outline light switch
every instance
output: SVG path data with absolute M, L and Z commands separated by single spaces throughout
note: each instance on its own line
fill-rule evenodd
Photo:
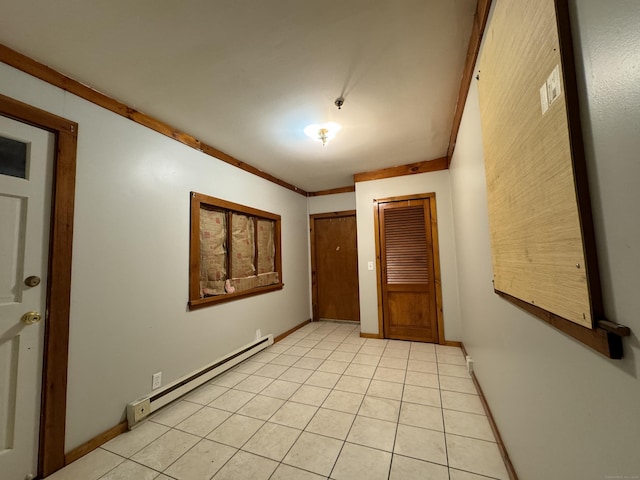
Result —
M 547 83 L 545 82 L 542 86 L 539 91 L 540 95 L 541 109 L 543 115 L 547 111 L 549 106 L 547 90 Z
M 560 78 L 559 65 L 556 66 L 547 79 L 546 83 L 547 85 L 547 89 L 548 103 L 550 107 L 556 99 L 561 95 L 562 89 Z
M 560 69 L 559 65 L 556 65 L 553 71 L 549 75 L 547 79 L 543 84 L 539 91 L 542 114 L 544 115 L 557 98 L 562 94 L 562 86 L 560 78 Z
M 373 266 L 373 261 L 369 261 L 367 266 L 369 271 L 372 271 L 374 267 Z

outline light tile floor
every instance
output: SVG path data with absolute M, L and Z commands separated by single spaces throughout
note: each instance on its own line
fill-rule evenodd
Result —
M 368 480 L 458 480 L 509 479 L 474 385 L 466 370 L 464 356 L 459 348 L 413 342 L 359 338 L 359 326 L 337 322 L 315 322 L 307 325 L 286 338 L 152 416 L 137 428 L 118 437 L 48 478 L 52 480 L 223 480 L 309 480 L 318 479 L 351 480 L 366 476 Z

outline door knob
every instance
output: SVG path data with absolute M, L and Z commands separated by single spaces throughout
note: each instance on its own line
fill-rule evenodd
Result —
M 34 287 L 40 284 L 41 280 L 40 277 L 31 275 L 24 280 L 25 285 L 29 287 Z
M 21 321 L 27 325 L 31 325 L 40 322 L 40 321 L 42 317 L 40 313 L 33 311 L 25 313 L 21 318 Z

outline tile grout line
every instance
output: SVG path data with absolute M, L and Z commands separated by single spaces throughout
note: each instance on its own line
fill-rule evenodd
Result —
M 447 465 L 447 477 L 451 480 L 451 467 L 449 459 L 449 449 L 448 447 L 446 425 L 444 415 L 444 405 L 442 395 L 442 390 L 440 380 L 440 364 L 438 360 L 437 349 L 436 347 L 436 366 L 438 386 L 440 400 L 441 404 L 440 407 L 440 411 L 442 420 L 443 430 L 443 437 L 445 449 L 445 454 Z
M 123 459 L 122 461 L 113 467 L 96 479 L 97 480 L 99 480 L 103 478 L 110 473 L 122 465 L 127 459 L 119 455 L 102 448 L 103 447 L 98 447 L 98 450 L 102 450 L 106 451 L 110 453 L 113 453 Z
M 302 355 L 295 355 L 300 358 L 295 362 L 288 365 L 281 365 L 287 368 L 277 377 L 270 377 L 255 373 L 267 365 L 280 365 L 277 363 L 272 363 L 279 355 L 287 355 L 287 351 L 291 348 L 294 347 L 305 338 L 317 331 L 317 329 L 311 330 L 308 334 L 299 337 L 297 342 L 286 346 L 290 347 L 281 352 L 277 353 L 275 357 L 267 361 L 258 361 L 258 363 L 262 363 L 264 365 L 258 368 L 251 373 L 237 372 L 238 373 L 242 373 L 245 379 L 249 378 L 254 375 L 261 378 L 267 378 L 271 380 L 268 385 L 266 385 L 257 392 L 246 392 L 254 395 L 250 401 L 257 397 L 258 395 L 270 398 L 281 400 L 284 402 L 280 407 L 265 420 L 258 419 L 264 422 L 262 426 L 247 439 L 240 447 L 236 449 L 236 453 L 222 465 L 219 468 L 214 475 L 224 468 L 227 463 L 236 455 L 238 451 L 242 451 L 246 453 L 250 453 L 273 461 L 273 459 L 257 454 L 243 450 L 243 447 L 253 439 L 257 433 L 266 423 L 270 423 L 271 418 L 279 411 L 282 406 L 288 402 L 299 403 L 291 400 L 290 399 L 304 385 L 314 386 L 315 385 L 304 383 L 314 374 L 318 372 L 338 375 L 338 377 L 333 386 L 327 389 L 329 391 L 322 401 L 319 405 L 313 405 L 316 409 L 316 411 L 309 421 L 301 428 L 303 429 L 293 428 L 299 432 L 295 440 L 284 455 L 282 460 L 276 462 L 278 465 L 271 475 L 272 476 L 279 466 L 283 464 L 283 461 L 296 443 L 309 425 L 318 413 L 321 408 L 332 411 L 351 414 L 351 412 L 345 412 L 329 407 L 323 407 L 328 398 L 333 392 L 354 393 L 347 390 L 339 390 L 335 388 L 342 378 L 347 377 L 353 377 L 352 375 L 347 375 L 346 372 L 351 365 L 360 365 L 365 366 L 370 364 L 362 364 L 354 363 L 354 359 L 359 355 L 363 355 L 366 353 L 361 353 L 363 347 L 367 345 L 366 339 L 364 342 L 352 343 L 347 343 L 353 335 L 352 333 L 355 329 L 351 329 L 350 333 L 342 336 L 341 340 L 339 341 L 335 338 L 331 340 L 325 340 L 336 331 L 338 327 L 326 332 L 320 340 L 313 339 L 315 345 L 311 347 L 304 347 L 309 349 Z M 388 353 L 395 349 L 389 347 L 390 343 L 386 343 L 380 354 L 370 354 L 375 356 L 378 358 L 375 365 L 369 365 L 374 367 L 373 371 L 370 377 L 355 377 L 353 378 L 360 378 L 367 381 L 367 384 L 364 393 L 357 393 L 357 395 L 362 395 L 362 399 L 357 409 L 353 415 L 353 419 L 344 440 L 342 440 L 342 444 L 329 475 L 332 474 L 342 453 L 348 438 L 352 431 L 356 420 L 362 410 L 364 401 L 367 396 L 374 398 L 387 399 L 392 400 L 394 399 L 385 396 L 369 395 L 369 391 L 372 385 L 375 376 L 379 368 L 383 368 L 402 371 L 404 374 L 400 396 L 398 414 L 395 421 L 395 433 L 392 447 L 390 453 L 385 450 L 356 443 L 354 444 L 391 454 L 388 473 L 387 477 L 390 477 L 393 463 L 394 452 L 397 438 L 397 434 L 400 423 L 400 415 L 402 411 L 402 408 L 405 403 L 414 403 L 412 402 L 406 402 L 403 400 L 407 382 L 406 376 L 409 371 L 409 366 L 411 347 L 409 349 L 409 354 L 406 360 L 406 362 L 403 368 L 398 368 L 395 366 L 388 366 L 382 367 L 381 364 L 384 358 L 401 358 L 403 357 L 389 356 L 385 357 L 385 353 Z M 298 385 L 296 389 L 289 395 L 285 398 L 279 397 L 274 397 L 261 393 L 281 377 L 284 373 L 292 368 L 294 368 L 295 363 L 304 358 L 316 358 L 322 361 L 312 369 L 308 369 L 303 367 L 295 367 L 296 368 L 302 368 L 311 372 L 311 375 L 302 383 L 287 381 L 290 383 L 294 383 Z M 206 407 L 208 407 L 230 413 L 230 418 L 234 415 L 243 415 L 237 412 L 239 411 L 230 412 L 226 410 L 222 410 L 216 407 L 211 406 L 211 403 L 215 402 L 215 400 L 229 391 L 234 390 L 243 392 L 245 391 L 235 388 L 244 380 L 240 380 L 230 387 L 226 385 L 217 385 L 227 390 L 219 395 L 207 404 L 203 404 L 196 402 L 192 402 L 186 399 L 181 399 L 200 407 L 189 415 L 173 426 L 163 425 L 171 429 L 159 437 L 160 438 L 165 435 L 171 430 L 175 430 L 193 435 L 189 432 L 180 429 L 176 426 L 201 411 Z M 339 362 L 347 365 L 341 373 L 329 371 L 319 370 L 324 363 L 329 361 Z M 440 375 L 438 358 L 436 353 L 436 368 L 438 379 L 438 387 L 441 405 L 440 408 L 443 424 L 443 434 L 446 434 L 446 430 L 444 427 L 444 408 L 442 402 L 442 390 L 440 386 Z M 330 358 L 335 352 L 352 353 L 353 355 L 349 361 L 337 360 L 330 360 Z M 194 435 L 200 439 L 194 445 L 177 458 L 174 462 L 167 466 L 165 470 L 169 468 L 190 451 L 204 439 L 206 439 L 207 435 L 201 436 L 198 434 Z M 310 351 L 316 348 L 320 350 L 325 350 L 330 353 L 322 357 L 307 356 Z M 336 344 L 331 349 L 325 348 L 319 348 L 316 346 L 325 341 L 330 341 Z M 343 345 L 352 345 L 354 346 L 344 350 L 337 350 Z M 380 379 L 379 382 L 392 383 L 401 383 L 384 379 Z M 336 439 L 336 438 L 321 434 L 316 434 L 328 438 Z M 209 434 L 221 425 L 224 421 L 213 428 Z M 133 452 L 132 456 L 147 446 L 145 445 L 134 453 Z M 447 463 L 446 467 L 449 468 L 448 461 L 448 452 L 447 454 Z M 474 412 L 467 412 L 461 411 L 459 412 L 472 414 Z M 362 417 L 377 419 L 377 417 L 370 417 L 364 416 Z M 421 372 L 416 370 L 417 373 L 429 373 L 427 372 Z M 158 439 L 155 439 L 148 443 L 154 443 L 152 442 Z M 447 448 L 445 438 L 445 449 Z M 416 459 L 416 460 L 426 461 L 422 459 Z M 213 382 L 210 382 L 211 385 L 215 385 Z M 357 347 L 355 351 L 351 350 Z M 465 392 L 456 392 L 460 394 Z M 301 404 L 305 406 L 310 404 Z M 281 381 L 285 382 L 288 380 L 283 380 Z M 326 387 L 318 387 L 322 389 Z M 472 439 L 476 437 L 468 437 Z M 301 467 L 293 467 L 297 469 Z M 411 342 L 411 345 L 416 342 Z M 429 463 L 436 463 L 434 462 L 426 462 Z M 418 405 L 422 405 L 419 402 Z M 249 418 L 255 418 L 254 416 Z M 412 456 L 407 458 L 413 458 Z M 309 470 L 303 469 L 301 469 L 307 471 Z M 155 469 L 151 469 L 156 471 Z M 287 427 L 290 428 L 294 427 Z
M 132 459 L 131 457 L 126 457 L 117 453 L 107 450 L 102 447 L 98 447 L 99 450 L 103 450 L 123 458 L 123 462 L 121 462 L 113 468 L 107 472 L 106 472 L 96 480 L 100 480 L 106 477 L 110 473 L 117 468 L 123 465 L 127 461 L 131 462 L 135 464 L 151 470 L 158 473 L 158 475 L 164 475 L 169 476 L 161 471 Z M 140 448 L 136 453 L 141 450 L 145 448 L 147 445 L 144 447 Z M 158 439 L 156 438 L 150 443 Z M 159 438 L 165 434 L 157 437 Z M 164 433 L 168 433 L 168 431 Z
M 363 402 L 365 397 L 363 396 L 358 410 L 355 414 L 345 438 L 342 442 L 342 445 L 338 454 L 335 460 L 327 478 L 331 478 L 341 454 L 347 442 L 347 439 L 352 429 Z M 348 371 L 349 366 L 353 364 L 353 360 L 361 350 L 364 343 L 359 346 L 357 351 L 355 352 L 353 357 L 345 369 L 345 373 L 347 369 Z M 340 378 L 331 390 L 332 392 L 340 380 L 344 376 L 344 372 L 340 376 Z M 368 389 L 371 382 L 369 381 Z M 340 345 L 345 342 L 344 341 L 340 343 Z M 326 397 L 328 398 L 331 393 Z M 366 390 L 364 394 L 366 396 Z
M 389 465 L 387 478 L 390 479 L 393 466 L 395 448 L 397 439 L 398 431 L 400 424 L 400 419 L 402 411 L 405 386 L 406 386 L 406 375 L 408 371 L 408 363 L 411 350 L 413 343 L 413 341 L 410 345 L 409 352 L 407 359 L 406 369 L 404 370 L 405 374 L 404 381 L 402 385 L 402 390 L 400 398 L 400 403 L 396 425 L 393 443 L 391 451 L 391 459 Z
M 322 407 L 322 406 L 326 400 L 331 394 L 332 391 L 334 391 L 335 385 L 334 383 L 334 387 L 331 388 L 329 394 L 326 396 L 321 404 L 317 406 L 317 409 L 313 416 L 309 420 L 305 425 L 296 439 L 296 441 L 294 441 L 285 454 L 282 459 L 279 463 L 279 465 L 282 465 L 286 457 L 300 437 L 306 430 L 306 429 L 313 420 Z M 338 454 L 336 457 L 336 458 L 327 478 L 331 476 L 331 474 L 335 468 L 335 466 L 341 453 L 342 453 L 342 449 L 343 449 L 346 442 L 346 438 L 345 436 L 345 440 L 342 441 L 342 445 Z M 313 370 L 314 373 L 318 371 L 318 368 L 326 361 L 326 357 L 321 364 Z M 274 474 L 278 467 L 276 467 L 276 470 L 270 475 L 270 479 Z M 305 385 L 305 383 L 303 383 L 296 391 L 303 385 Z M 289 398 L 295 394 L 294 392 Z M 336 351 L 335 349 L 331 351 L 333 352 Z M 309 471 L 305 469 L 301 469 L 303 470 L 306 471 Z M 320 342 L 319 342 L 315 345 L 317 346 Z M 315 474 L 317 472 L 310 472 Z M 338 344 L 338 345 L 342 344 L 342 342 Z M 341 379 L 342 375 L 342 373 L 340 376 Z M 334 438 L 332 437 L 327 437 L 330 438 Z M 293 467 L 296 468 L 300 468 L 298 467 Z M 328 358 L 330 355 L 327 356 L 327 357 Z M 354 416 L 354 420 L 355 422 L 355 418 Z M 310 432 L 308 433 L 312 433 L 314 432 Z M 285 465 L 289 465 L 287 464 L 285 463 Z M 295 343 L 294 346 L 296 345 Z M 283 352 L 284 353 L 287 351 Z
M 237 448 L 236 452 L 225 462 L 226 463 L 219 468 L 214 474 L 212 478 L 216 476 L 237 454 L 237 453 L 241 451 L 247 453 L 259 456 L 263 458 L 267 458 L 269 460 L 273 461 L 273 459 L 257 454 L 243 450 L 243 447 L 255 437 L 255 436 L 274 415 L 283 407 L 281 405 L 265 422 L 264 420 L 264 424 L 253 433 L 241 446 Z M 302 430 L 299 430 L 299 432 L 296 438 L 292 444 L 282 458 L 282 460 L 278 461 L 277 460 L 277 465 L 276 467 L 269 477 L 270 478 L 274 475 L 279 466 L 283 464 L 283 461 L 286 456 L 290 451 L 298 440 L 304 431 L 304 429 L 308 424 L 311 420 L 312 419 L 310 419 Z M 300 385 L 292 394 L 289 398 L 295 394 L 300 388 L 300 387 L 305 384 L 300 384 Z M 266 389 L 269 386 L 267 385 L 255 395 L 259 395 L 262 390 Z M 237 411 L 232 413 L 232 416 L 238 414 L 236 415 L 241 415 Z M 278 354 L 279 355 L 285 354 L 288 349 L 283 352 Z M 288 366 L 286 370 L 283 373 L 290 369 L 291 367 L 292 366 Z M 269 362 L 265 362 L 265 365 L 269 365 L 271 363 Z M 249 375 L 255 375 L 255 371 L 254 373 Z M 230 388 L 232 389 L 236 386 L 232 387 Z M 275 423 L 274 423 L 276 425 L 280 425 Z M 255 418 L 253 417 L 248 417 L 251 418 Z M 273 383 L 274 379 L 271 383 Z M 288 401 L 288 399 L 284 402 Z M 215 430 L 215 428 L 211 431 Z M 256 370 L 257 371 L 261 369 Z M 259 367 L 262 368 L 264 367 Z M 293 427 L 288 427 L 291 428 Z

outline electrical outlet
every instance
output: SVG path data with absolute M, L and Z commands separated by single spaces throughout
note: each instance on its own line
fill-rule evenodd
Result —
M 262 336 L 261 331 L 262 330 L 258 329 L 256 331 L 256 340 L 260 339 Z
M 471 356 L 467 354 L 466 359 L 466 364 L 469 375 L 470 375 L 473 373 L 474 369 L 474 362 Z
M 152 375 L 152 389 L 154 390 L 161 387 L 162 383 L 162 372 L 157 372 Z

